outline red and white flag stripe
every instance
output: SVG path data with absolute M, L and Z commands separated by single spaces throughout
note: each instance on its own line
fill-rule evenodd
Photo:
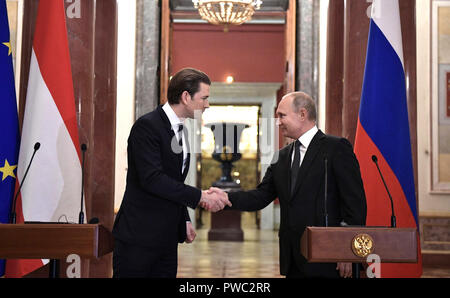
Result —
M 36 154 L 21 192 L 17 210 L 18 220 L 31 221 L 58 222 L 77 222 L 80 205 L 81 173 L 80 152 L 71 69 L 66 26 L 64 5 L 63 1 L 45 0 L 40 0 L 37 17 L 31 61 L 19 157 L 18 178 L 21 182 L 31 156 L 35 142 L 41 142 L 41 147 Z M 41 266 L 45 260 L 7 261 L 6 275 L 12 277 L 19 277 Z

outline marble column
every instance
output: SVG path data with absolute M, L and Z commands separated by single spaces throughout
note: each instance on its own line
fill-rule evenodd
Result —
M 23 20 L 22 29 L 22 50 L 20 62 L 21 64 L 21 68 L 18 99 L 19 101 L 19 124 L 21 130 L 23 121 L 26 98 L 28 83 L 29 70 L 30 66 L 32 47 L 33 38 L 34 34 L 34 25 L 36 20 L 39 1 L 37 0 L 32 0 L 24 2 Z
M 297 22 L 296 29 L 297 33 L 296 60 L 297 67 L 296 76 L 296 91 L 302 91 L 310 94 L 318 105 L 319 87 L 319 36 L 320 14 L 320 5 L 318 0 L 297 0 Z
M 93 133 L 91 133 L 94 143 L 91 149 L 92 158 L 91 175 L 91 217 L 98 217 L 100 221 L 110 232 L 113 228 L 114 212 L 115 168 L 115 150 L 116 132 L 115 128 L 116 120 L 117 76 L 117 5 L 116 0 L 95 0 L 95 35 L 94 40 L 95 44 L 94 61 L 93 93 L 94 111 L 92 116 Z M 91 260 L 89 277 L 109 277 L 112 271 L 112 254 L 108 254 L 97 260 Z
M 115 0 L 99 0 L 95 1 L 80 1 L 80 17 L 67 18 L 67 26 L 72 68 L 77 115 L 79 120 L 80 143 L 87 144 L 85 168 L 85 179 L 86 221 L 94 217 L 98 218 L 100 223 L 111 231 L 113 226 L 115 169 L 115 130 L 116 108 L 117 48 L 117 5 Z M 109 277 L 112 269 L 112 256 L 109 254 L 97 260 L 91 260 L 89 267 L 89 277 Z
M 415 20 L 416 0 L 399 0 L 401 20 L 404 58 L 404 63 L 406 83 L 407 100 L 409 119 L 411 144 L 412 148 L 413 164 L 416 189 L 416 198 L 418 191 L 418 185 L 417 164 L 418 160 L 417 153 L 417 81 L 416 77 L 417 73 L 417 66 L 416 61 L 417 57 L 416 53 L 417 49 L 416 38 L 416 24 Z
M 361 0 L 345 0 L 345 13 L 335 9 L 336 17 L 341 14 L 344 19 L 344 71 L 343 92 L 342 115 L 342 130 L 341 135 L 347 138 L 353 143 L 355 137 L 364 72 L 366 58 L 367 44 L 370 20 L 367 14 L 367 10 L 371 3 Z M 404 56 L 405 78 L 407 81 L 406 87 L 408 106 L 411 139 L 413 158 L 413 164 L 415 169 L 415 177 L 417 177 L 417 116 L 416 105 L 417 101 L 416 90 L 416 48 L 415 1 L 411 0 L 399 0 L 402 30 Z M 327 63 L 336 63 L 331 61 Z M 332 48 L 327 51 L 333 50 Z
M 344 0 L 345 9 L 336 8 L 338 0 L 332 0 L 329 5 L 335 9 L 330 9 L 329 13 L 334 14 L 328 18 L 344 18 L 344 70 L 342 110 L 342 128 L 341 135 L 347 138 L 353 143 L 355 137 L 364 73 L 370 20 L 367 14 L 367 10 L 371 3 L 361 0 Z M 409 119 L 415 182 L 417 186 L 417 105 L 416 56 L 416 45 L 415 0 L 399 0 L 402 31 L 404 58 L 404 62 Z M 331 121 L 330 126 L 339 125 L 339 120 L 337 116 L 327 116 L 327 121 Z M 329 45 L 328 51 L 333 51 L 336 47 L 340 48 L 340 40 L 335 40 L 331 46 Z M 338 109 L 331 100 L 333 99 L 327 97 L 327 106 L 331 106 L 332 109 Z M 337 61 L 328 60 L 328 67 Z M 327 74 L 328 78 L 334 74 Z M 326 94 L 330 93 L 329 89 Z
M 159 103 L 159 67 L 160 63 L 159 59 L 160 51 L 160 1 L 137 0 L 137 4 L 136 9 L 137 13 L 136 44 L 136 80 L 135 99 L 136 119 L 155 108 Z
M 334 0 L 329 2 L 328 13 L 328 20 L 327 47 L 326 84 L 326 122 L 325 133 L 339 136 L 342 132 L 342 116 L 343 94 L 343 66 L 344 34 L 344 0 Z
M 93 146 L 95 146 L 93 132 L 94 97 L 93 99 L 94 87 L 93 77 L 94 75 L 94 59 L 93 54 L 95 45 L 94 38 L 94 29 L 95 7 L 93 2 L 82 1 L 80 6 L 81 18 L 66 18 L 67 26 L 69 47 L 71 59 L 72 78 L 74 82 L 74 92 L 79 132 L 80 144 L 87 144 L 88 148 L 86 152 L 85 168 L 84 172 L 85 176 L 84 188 L 85 190 L 86 222 L 92 217 L 91 197 L 92 187 Z M 89 277 L 90 261 L 84 261 L 82 268 L 82 277 Z
M 341 136 L 346 137 L 353 145 L 355 137 L 358 115 L 364 72 L 366 56 L 368 35 L 370 20 L 367 14 L 367 10 L 371 3 L 361 0 L 345 0 L 344 27 L 344 70 L 342 114 L 342 129 Z

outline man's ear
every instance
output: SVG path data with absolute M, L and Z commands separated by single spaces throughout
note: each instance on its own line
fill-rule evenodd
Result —
M 301 108 L 299 114 L 301 119 L 303 120 L 307 118 L 307 112 L 305 108 Z
M 181 95 L 181 102 L 185 104 L 187 104 L 190 99 L 191 101 L 191 99 L 190 95 L 188 91 L 183 91 L 183 93 Z

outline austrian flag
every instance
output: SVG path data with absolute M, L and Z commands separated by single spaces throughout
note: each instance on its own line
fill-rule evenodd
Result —
M 77 222 L 80 203 L 81 177 L 80 151 L 71 68 L 65 18 L 64 1 L 40 0 L 37 14 L 30 66 L 29 77 L 18 165 L 18 180 L 21 181 L 33 151 L 34 144 L 38 142 L 42 145 L 35 156 L 17 203 L 17 222 L 30 221 L 55 222 Z M 41 260 L 7 260 L 6 277 L 20 277 L 42 266 L 45 261 Z

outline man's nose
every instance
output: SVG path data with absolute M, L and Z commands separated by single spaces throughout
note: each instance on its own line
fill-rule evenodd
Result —
M 209 108 L 209 101 L 207 100 L 204 101 L 204 106 L 205 108 Z
M 281 125 L 280 119 L 278 118 L 276 118 L 276 125 L 279 126 Z

